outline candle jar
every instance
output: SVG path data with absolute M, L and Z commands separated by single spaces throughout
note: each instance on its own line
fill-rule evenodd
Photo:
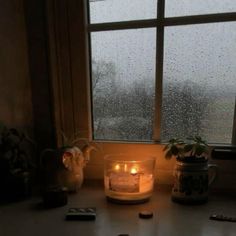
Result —
M 113 202 L 120 203 L 126 203 L 130 204 L 140 203 L 148 201 L 151 196 L 153 191 L 154 179 L 155 158 L 150 156 L 134 157 L 130 155 L 125 155 L 121 154 L 119 155 L 109 155 L 105 156 L 104 165 L 104 180 L 105 194 L 108 200 Z

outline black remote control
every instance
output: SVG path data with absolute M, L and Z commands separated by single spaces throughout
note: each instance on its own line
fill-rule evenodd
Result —
M 66 215 L 66 220 L 75 220 L 88 221 L 95 220 L 96 218 L 96 208 L 94 207 L 84 207 L 82 208 L 69 208 L 69 209 Z

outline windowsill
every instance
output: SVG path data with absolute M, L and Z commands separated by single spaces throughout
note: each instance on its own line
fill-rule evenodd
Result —
M 191 206 L 181 205 L 174 203 L 170 200 L 170 189 L 156 188 L 149 202 L 138 205 L 118 205 L 107 202 L 104 195 L 104 191 L 101 183 L 90 181 L 85 183 L 80 191 L 76 194 L 69 195 L 68 204 L 65 206 L 48 210 L 38 208 L 37 205 L 41 200 L 38 196 L 29 200 L 17 203 L 1 206 L 0 214 L 1 218 L 1 233 L 6 236 L 57 235 L 73 235 L 100 236 L 104 235 L 109 236 L 123 234 L 127 234 L 135 236 L 143 236 L 166 235 L 176 236 L 189 235 L 193 236 L 206 235 L 210 235 L 219 236 L 223 235 L 234 236 L 236 229 L 236 224 L 228 222 L 221 222 L 209 220 L 210 214 L 222 214 L 235 217 L 236 207 L 235 200 L 235 196 L 215 194 L 211 194 L 208 203 L 203 205 Z M 67 211 L 69 207 L 93 207 L 97 207 L 97 217 L 95 221 L 86 222 L 74 221 L 69 222 L 64 220 Z M 151 210 L 154 214 L 153 219 L 139 219 L 138 213 L 143 210 Z

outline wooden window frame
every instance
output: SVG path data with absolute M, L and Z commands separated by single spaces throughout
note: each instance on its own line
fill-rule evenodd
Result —
M 154 122 L 154 132 L 153 143 L 160 143 L 161 106 L 162 100 L 163 58 L 164 28 L 167 27 L 183 25 L 236 21 L 236 13 L 223 13 L 187 16 L 165 18 L 164 12 L 165 0 L 159 0 L 157 8 L 158 15 L 157 19 L 131 21 L 108 23 L 88 24 L 87 16 L 88 4 L 87 0 L 68 0 L 48 0 L 46 5 L 48 27 L 49 47 L 51 75 L 51 80 L 54 109 L 55 126 L 58 146 L 62 143 L 60 131 L 62 131 L 69 136 L 76 133 L 80 133 L 82 137 L 92 140 L 92 135 L 91 114 L 90 110 L 91 106 L 89 64 L 89 33 L 97 31 L 103 31 L 153 27 L 157 27 L 157 40 L 156 89 L 157 93 L 155 107 L 157 115 Z M 236 145 L 236 108 L 235 110 L 233 132 L 232 145 Z

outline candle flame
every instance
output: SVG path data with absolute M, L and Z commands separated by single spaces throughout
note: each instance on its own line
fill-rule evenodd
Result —
M 130 173 L 133 174 L 137 174 L 137 169 L 135 168 L 131 168 L 131 169 Z
M 119 169 L 120 171 L 120 165 L 118 164 L 116 164 L 114 168 L 114 169 L 118 171 Z

